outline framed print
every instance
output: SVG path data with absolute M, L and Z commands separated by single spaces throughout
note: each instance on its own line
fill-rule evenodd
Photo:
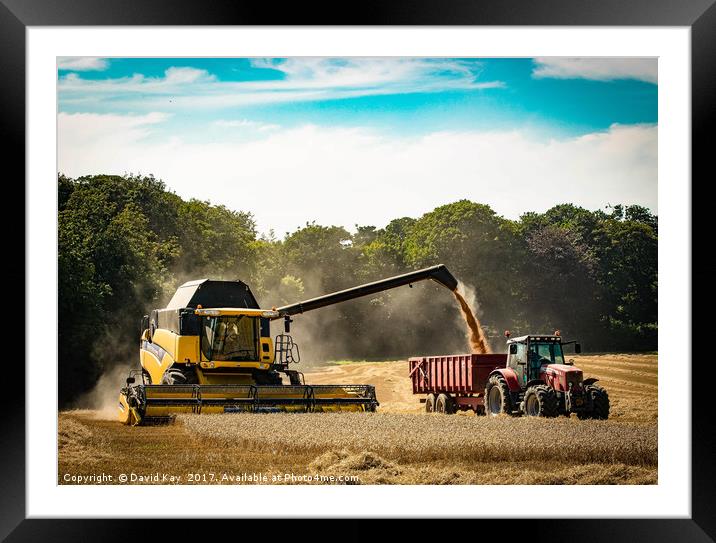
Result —
M 692 228 L 692 217 L 707 218 L 695 179 L 703 175 L 716 76 L 712 55 L 715 8 L 709 2 L 629 4 L 551 1 L 538 4 L 365 5 L 354 21 L 310 9 L 274 15 L 257 6 L 241 14 L 232 4 L 112 4 L 2 1 L 0 12 L 2 50 L 4 144 L 26 182 L 26 268 L 11 268 L 10 284 L 25 282 L 24 381 L 13 377 L 4 424 L 3 535 L 12 540 L 126 533 L 139 518 L 348 519 L 357 526 L 371 518 L 519 519 L 545 539 L 558 530 L 565 538 L 709 541 L 716 534 L 712 510 L 713 406 L 692 344 L 692 256 L 708 228 Z

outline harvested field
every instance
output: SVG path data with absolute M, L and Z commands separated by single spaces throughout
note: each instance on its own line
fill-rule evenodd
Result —
M 488 418 L 465 414 L 451 416 L 422 414 L 422 404 L 411 394 L 406 362 L 372 362 L 332 365 L 305 375 L 307 383 L 367 383 L 376 385 L 380 405 L 379 413 L 287 414 L 182 416 L 171 426 L 128 428 L 88 411 L 68 411 L 59 415 L 59 484 L 94 481 L 66 481 L 66 475 L 108 474 L 116 484 L 120 473 L 159 477 L 129 481 L 137 483 L 225 483 L 270 484 L 322 482 L 356 484 L 655 484 L 657 480 L 657 355 L 602 355 L 574 357 L 576 364 L 585 370 L 585 376 L 597 376 L 610 393 L 613 416 L 607 421 L 579 421 L 575 417 L 546 420 L 504 417 Z M 162 480 L 164 473 L 176 479 Z

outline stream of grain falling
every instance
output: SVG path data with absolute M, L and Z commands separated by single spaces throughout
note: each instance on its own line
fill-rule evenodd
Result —
M 463 296 L 456 290 L 453 292 L 461 308 L 462 313 L 468 329 L 468 338 L 472 352 L 476 354 L 488 354 L 492 352 L 479 322 L 473 313 L 469 305 Z

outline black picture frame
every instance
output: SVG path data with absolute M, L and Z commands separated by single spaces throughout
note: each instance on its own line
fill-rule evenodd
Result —
M 698 198 L 697 186 L 705 187 L 707 160 L 713 153 L 709 132 L 714 120 L 716 83 L 716 0 L 533 0 L 485 0 L 397 1 L 363 0 L 350 10 L 343 3 L 321 4 L 287 3 L 279 9 L 272 3 L 243 3 L 226 0 L 203 2 L 184 0 L 0 0 L 0 99 L 2 149 L 16 179 L 25 177 L 25 28 L 31 26 L 136 25 L 261 25 L 265 24 L 448 25 L 682 26 L 691 28 L 692 122 L 692 217 L 708 216 L 709 198 Z M 525 539 L 559 541 L 716 541 L 716 461 L 715 403 L 712 392 L 692 390 L 692 514 L 690 519 L 627 520 L 591 519 L 480 521 L 480 528 L 460 522 L 459 529 L 483 534 L 508 529 L 510 534 L 525 533 Z M 144 531 L 137 520 L 33 520 L 25 518 L 25 375 L 13 367 L 12 386 L 3 387 L 1 488 L 0 497 L 0 536 L 10 541 L 77 540 L 106 541 L 132 539 Z M 204 523 L 161 521 L 165 539 L 178 529 L 183 539 L 208 536 Z M 353 520 L 341 529 L 355 541 L 359 533 L 374 539 L 364 520 Z M 432 523 L 414 523 L 422 537 L 445 537 L 445 527 Z M 6 266 L 7 281 L 32 289 L 25 279 L 24 266 Z M 271 540 L 296 534 L 296 522 L 284 527 L 271 522 Z M 707 247 L 708 228 L 693 228 L 692 247 Z M 691 362 L 691 338 L 674 338 L 684 345 L 684 359 L 667 363 L 687 364 Z M 694 314 L 710 302 L 712 295 L 707 287 L 693 303 Z M 264 530 L 261 520 L 243 521 L 243 534 Z M 692 288 L 706 285 L 706 273 L 692 268 Z M 691 367 L 693 374 L 714 364 L 707 355 Z M 121 504 L 117 513 L 131 515 L 138 511 L 134 504 Z M 687 379 L 673 387 L 674 394 L 692 385 Z M 673 398 L 660 398 L 672 408 L 682 404 Z M 211 532 L 222 533 L 225 527 L 214 524 Z M 713 380 L 713 372 L 708 373 L 707 383 Z M 286 509 L 277 509 L 278 517 Z

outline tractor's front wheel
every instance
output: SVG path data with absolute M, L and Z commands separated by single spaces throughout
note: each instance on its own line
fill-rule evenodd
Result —
M 610 408 L 610 403 L 607 391 L 603 388 L 597 385 L 587 385 L 585 388 L 585 392 L 590 398 L 592 407 L 592 411 L 583 411 L 578 413 L 578 418 L 583 419 L 593 419 L 604 420 L 608 419 Z
M 493 375 L 488 381 L 486 386 L 484 399 L 485 407 L 485 414 L 495 416 L 503 413 L 508 414 L 512 414 L 512 402 L 509 388 L 505 379 L 500 375 Z
M 435 411 L 435 407 L 436 399 L 434 394 L 431 393 L 427 396 L 425 404 L 425 409 L 426 413 L 431 413 Z
M 524 397 L 524 413 L 528 416 L 547 417 L 551 418 L 558 416 L 558 404 L 556 395 L 553 389 L 545 385 L 536 385 L 528 388 Z

